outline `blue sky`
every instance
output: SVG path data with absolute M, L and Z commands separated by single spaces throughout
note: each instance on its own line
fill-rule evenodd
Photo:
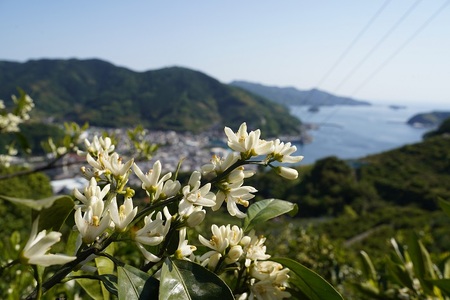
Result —
M 362 1 L 352 0 L 304 1 L 300 0 L 270 1 L 205 1 L 154 1 L 150 0 L 120 1 L 111 0 L 45 1 L 0 0 L 0 60 L 25 62 L 30 59 L 49 58 L 99 58 L 138 71 L 152 70 L 177 65 L 201 71 L 225 83 L 235 80 L 243 80 L 280 87 L 291 86 L 304 90 L 315 87 L 332 93 L 380 103 L 408 104 L 413 103 L 450 105 L 450 5 L 449 0 L 380 0 Z M 378 11 L 377 18 L 368 26 Z

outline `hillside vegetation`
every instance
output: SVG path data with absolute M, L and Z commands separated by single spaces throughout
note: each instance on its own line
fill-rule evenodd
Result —
M 36 101 L 35 117 L 50 119 L 57 122 L 74 121 L 81 124 L 88 121 L 92 126 L 115 127 L 126 127 L 140 124 L 150 129 L 186 131 L 198 132 L 225 126 L 237 126 L 245 120 L 250 128 L 261 128 L 267 135 L 274 136 L 280 134 L 299 134 L 300 121 L 291 115 L 285 107 L 271 102 L 261 97 L 253 95 L 239 88 L 226 85 L 200 72 L 178 67 L 174 67 L 144 72 L 135 72 L 97 59 L 85 60 L 45 60 L 30 61 L 23 63 L 0 61 L 0 98 L 6 101 L 21 88 Z
M 257 95 L 268 98 L 272 101 L 286 105 L 300 105 L 319 106 L 342 105 L 370 105 L 370 102 L 357 100 L 347 97 L 337 96 L 317 89 L 305 90 L 299 90 L 293 87 L 284 87 L 268 86 L 260 84 L 243 81 L 234 81 L 230 84 L 244 89 Z
M 346 161 L 333 157 L 324 158 L 312 165 L 299 167 L 301 178 L 288 184 L 282 184 L 275 173 L 271 172 L 260 174 L 254 178 L 256 185 L 265 187 L 258 190 L 261 198 L 268 197 L 270 193 L 276 193 L 282 199 L 287 199 L 298 204 L 300 221 L 306 218 L 320 218 L 317 227 L 317 232 L 321 232 L 333 240 L 341 240 L 357 252 L 362 249 L 377 253 L 377 257 L 382 257 L 389 239 L 397 236 L 401 237 L 404 231 L 414 230 L 423 234 L 430 234 L 428 238 L 428 247 L 438 252 L 450 250 L 450 243 L 447 238 L 450 223 L 438 206 L 438 199 L 450 199 L 450 142 L 447 120 L 432 136 L 419 143 L 408 145 L 389 151 L 351 161 Z

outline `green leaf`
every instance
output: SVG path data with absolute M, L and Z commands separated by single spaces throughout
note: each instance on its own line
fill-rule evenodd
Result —
M 450 278 L 450 254 L 444 258 L 444 259 L 440 261 L 439 265 L 441 269 L 442 271 L 443 269 L 443 278 Z
M 110 274 L 101 275 L 83 274 L 80 271 L 72 273 L 75 275 L 67 277 L 66 278 L 70 280 L 75 279 L 80 286 L 85 290 L 88 295 L 94 299 L 103 299 L 101 300 L 109 299 L 109 293 L 106 298 L 104 292 L 101 291 L 104 286 L 108 292 L 116 296 L 118 295 L 117 288 L 117 276 Z
M 362 264 L 362 271 L 364 276 L 368 279 L 376 281 L 377 279 L 377 274 L 372 262 L 368 254 L 364 251 L 360 251 L 360 255 Z
M 287 201 L 275 199 L 266 199 L 254 203 L 248 208 L 247 215 L 243 221 L 243 228 L 244 232 L 248 232 L 256 225 L 286 213 L 290 213 L 290 215 L 294 215 L 297 213 L 298 209 L 297 205 L 293 203 Z
M 435 279 L 433 280 L 427 280 L 427 282 L 437 287 L 448 297 L 450 297 L 450 279 Z
M 97 269 L 98 274 L 100 275 L 104 275 L 113 274 L 114 270 L 114 264 L 109 258 L 101 256 L 100 256 L 95 258 L 95 262 Z M 103 282 L 102 291 L 104 299 L 110 299 L 109 290 L 103 280 L 101 281 Z M 105 250 L 105 253 L 109 254 L 113 256 L 114 254 L 114 244 L 110 244 Z M 107 285 L 109 281 L 106 281 Z
M 413 284 L 412 279 L 409 274 L 405 269 L 405 268 L 402 264 L 398 264 L 389 259 L 386 261 L 386 265 L 387 271 L 391 277 L 393 281 L 401 286 L 407 287 L 412 290 L 415 290 Z
M 162 267 L 159 299 L 172 299 L 176 300 L 189 299 L 206 299 L 219 299 L 223 300 L 235 298 L 228 286 L 215 274 L 203 267 L 195 263 L 188 261 L 166 259 Z
M 339 293 L 334 287 L 319 275 L 306 267 L 295 261 L 291 259 L 287 258 L 272 258 L 269 260 L 277 262 L 283 265 L 288 268 L 296 275 L 297 278 L 298 279 L 292 282 L 305 296 L 312 300 L 320 300 L 324 299 L 331 300 L 343 300 L 342 296 Z
M 350 282 L 350 286 L 351 286 L 357 291 L 361 294 L 362 294 L 368 299 L 372 299 L 385 300 L 386 296 L 382 293 L 381 294 L 377 286 L 377 283 L 375 283 L 371 280 L 369 281 L 360 283 L 356 283 Z
M 90 278 L 76 278 L 76 282 L 81 286 L 92 299 L 97 300 L 103 300 L 103 297 L 101 284 L 99 280 L 97 280 Z M 80 276 L 78 277 L 83 277 L 84 275 L 82 271 L 78 271 L 73 273 L 74 277 Z
M 33 212 L 33 219 L 38 215 L 40 216 L 39 221 L 39 231 L 44 230 L 44 229 L 48 230 L 52 229 L 58 231 L 64 223 L 67 218 L 73 211 L 74 206 L 74 202 L 72 198 L 67 196 L 60 196 L 59 198 L 55 199 L 51 206 L 47 208 L 43 208 L 39 213 Z
M 438 199 L 438 203 L 442 210 L 450 217 L 450 202 L 446 201 L 442 199 Z
M 152 277 L 148 274 L 136 268 L 129 265 L 125 265 L 125 267 L 118 267 L 118 288 L 119 286 L 118 296 L 119 300 L 128 300 L 151 299 L 158 299 L 158 281 Z
M 116 276 L 112 274 L 103 274 L 105 275 L 100 275 L 98 276 L 101 281 L 108 292 L 116 296 L 118 296 L 118 292 L 117 283 L 118 279 L 117 276 Z
M 0 195 L 0 199 L 11 202 L 15 204 L 22 205 L 30 208 L 34 210 L 40 211 L 43 209 L 51 207 L 56 200 L 63 198 L 71 198 L 67 196 L 54 196 L 47 198 L 37 200 L 31 199 L 25 199 L 10 197 L 2 195 Z
M 436 279 L 436 275 L 434 269 L 430 256 L 428 252 L 419 239 L 417 235 L 413 231 L 408 235 L 407 239 L 408 253 L 413 264 L 414 272 L 416 276 L 419 280 L 426 291 L 432 293 L 433 287 L 427 283 L 424 279 L 426 278 L 431 279 Z

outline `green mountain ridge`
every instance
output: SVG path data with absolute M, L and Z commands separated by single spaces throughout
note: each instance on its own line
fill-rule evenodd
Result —
M 35 117 L 50 119 L 56 122 L 73 121 L 80 123 L 89 122 L 92 126 L 113 127 L 130 127 L 140 124 L 147 128 L 157 130 L 169 130 L 198 132 L 225 126 L 236 127 L 245 121 L 250 129 L 259 128 L 269 136 L 281 134 L 299 134 L 301 122 L 290 114 L 289 110 L 262 97 L 256 96 L 239 88 L 223 84 L 217 80 L 200 72 L 180 67 L 172 67 L 142 72 L 137 72 L 97 59 L 82 60 L 74 59 L 63 60 L 41 59 L 23 63 L 0 61 L 0 98 L 6 101 L 21 88 L 35 100 Z
M 371 105 L 370 102 L 357 100 L 347 97 L 337 96 L 317 89 L 305 90 L 299 90 L 293 87 L 284 87 L 268 86 L 256 83 L 253 83 L 245 81 L 234 81 L 229 85 L 240 87 L 259 96 L 265 97 L 277 103 L 285 105 L 296 105 L 319 106 L 342 105 Z

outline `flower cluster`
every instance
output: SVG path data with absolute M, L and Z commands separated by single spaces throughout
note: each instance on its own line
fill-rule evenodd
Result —
M 92 141 L 85 140 L 85 152 L 78 151 L 79 155 L 84 155 L 89 166 L 81 168 L 84 175 L 88 180 L 88 185 L 82 190 L 74 189 L 75 204 L 74 209 L 75 230 L 78 234 L 76 249 L 78 267 L 85 267 L 99 251 L 103 251 L 111 242 L 130 241 L 142 255 L 144 264 L 141 270 L 147 271 L 153 267 L 160 268 L 167 258 L 188 261 L 199 264 L 219 274 L 231 270 L 237 274 L 240 287 L 236 291 L 240 298 L 275 299 L 287 298 L 290 294 L 286 290 L 289 270 L 278 263 L 268 260 L 271 256 L 266 253 L 265 238 L 256 236 L 253 232 L 247 233 L 238 226 L 212 226 L 212 237 L 207 239 L 200 235 L 199 243 L 210 250 L 196 256 L 197 247 L 188 240 L 188 228 L 192 228 L 202 223 L 208 210 L 218 211 L 225 203 L 229 215 L 241 218 L 247 217 L 244 208 L 249 206 L 257 191 L 254 187 L 245 184 L 245 180 L 254 175 L 254 171 L 245 169 L 245 165 L 261 165 L 271 167 L 282 176 L 291 179 L 297 178 L 298 174 L 295 169 L 279 165 L 298 162 L 304 157 L 291 155 L 296 151 L 296 147 L 278 140 L 268 141 L 260 139 L 260 130 L 247 132 L 247 127 L 244 122 L 235 133 L 227 126 L 224 131 L 228 139 L 228 146 L 235 152 L 231 152 L 225 157 L 213 156 L 211 162 L 202 166 L 201 170 L 192 172 L 187 183 L 182 184 L 172 172 L 165 172 L 161 161 L 155 161 L 148 171 L 142 169 L 133 159 L 125 160 L 116 151 L 116 147 L 110 138 L 94 137 Z M 48 246 L 59 240 L 59 234 L 55 232 L 48 233 L 42 232 L 37 235 L 34 228 L 31 239 L 23 251 L 23 260 L 27 262 L 46 265 L 71 261 L 76 257 L 48 256 Z M 148 202 L 138 203 L 133 200 L 135 192 L 130 186 L 129 179 L 133 172 L 140 181 L 140 188 L 146 193 Z
M 266 254 L 265 238 L 256 236 L 252 230 L 249 235 L 245 235 L 242 229 L 235 225 L 233 226 L 229 225 L 223 226 L 212 225 L 211 229 L 213 236 L 208 240 L 199 234 L 199 242 L 211 250 L 196 258 L 199 263 L 213 271 L 220 273 L 227 269 L 234 268 L 236 273 L 240 274 L 239 278 L 244 284 L 249 286 L 250 292 L 239 295 L 238 299 L 280 299 L 290 297 L 290 293 L 285 290 L 288 285 L 289 269 L 285 268 L 280 264 L 269 260 L 270 255 Z
M 267 156 L 258 163 L 271 167 L 282 177 L 292 180 L 298 178 L 298 171 L 295 169 L 277 165 L 277 166 L 272 165 L 273 162 L 286 163 L 299 163 L 303 158 L 303 156 L 290 156 L 298 149 L 290 143 L 285 144 L 278 139 L 274 141 L 267 141 L 260 139 L 260 130 L 247 132 L 247 127 L 246 123 L 242 123 L 237 132 L 233 132 L 230 128 L 225 127 L 225 132 L 228 138 L 228 146 L 233 150 L 238 152 L 231 153 L 225 158 L 214 156 L 210 164 L 203 165 L 202 170 L 203 174 L 214 174 L 216 178 L 222 177 L 216 184 L 218 191 L 216 198 L 216 205 L 213 206 L 213 210 L 217 210 L 221 207 L 223 202 L 227 202 L 227 209 L 230 215 L 244 218 L 245 214 L 239 209 L 237 205 L 241 205 L 245 207 L 249 206 L 249 200 L 253 198 L 254 194 L 257 190 L 253 187 L 244 185 L 244 179 L 253 176 L 254 172 L 245 170 L 242 162 L 250 163 L 254 163 L 251 158 L 265 155 Z
M 29 113 L 34 106 L 33 99 L 32 101 L 31 97 L 23 93 L 19 98 L 12 94 L 12 99 L 16 107 L 13 112 L 7 112 L 3 101 L 0 99 L 0 132 L 19 132 L 19 125 L 30 118 Z
M 22 92 L 19 98 L 12 94 L 12 100 L 15 106 L 12 112 L 8 111 L 5 105 L 3 100 L 0 100 L 0 133 L 19 132 L 19 125 L 30 119 L 29 112 L 33 109 L 34 105 L 33 101 L 31 97 Z M 0 164 L 9 167 L 10 163 L 12 159 L 18 152 L 13 143 L 6 146 L 7 154 L 0 154 Z
M 86 152 L 79 152 L 85 155 L 90 167 L 82 169 L 86 177 L 91 178 L 83 193 L 75 189 L 74 195 L 79 202 L 75 208 L 75 224 L 83 243 L 88 245 L 94 242 L 106 231 L 113 230 L 118 233 L 126 232 L 131 223 L 141 224 L 130 234 L 136 245 L 148 263 L 158 263 L 165 254 L 164 250 L 154 251 L 161 248 L 178 231 L 178 246 L 174 254 L 175 258 L 197 261 L 203 266 L 216 271 L 224 266 L 237 265 L 246 270 L 248 277 L 246 282 L 254 287 L 249 295 L 262 295 L 263 290 L 279 293 L 282 297 L 286 296 L 287 269 L 280 268 L 276 263 L 267 261 L 270 256 L 265 253 L 264 238 L 257 237 L 253 234 L 245 235 L 242 230 L 236 226 L 212 226 L 213 237 L 209 240 L 199 235 L 200 242 L 211 250 L 196 258 L 193 253 L 197 249 L 186 239 L 186 227 L 193 227 L 201 223 L 205 217 L 207 207 L 217 211 L 225 202 L 230 215 L 243 218 L 247 215 L 238 206 L 248 207 L 257 190 L 253 187 L 244 184 L 244 180 L 254 175 L 254 171 L 246 170 L 244 164 L 261 164 L 274 168 L 280 175 L 293 180 L 298 176 L 297 170 L 281 166 L 273 166 L 272 162 L 287 163 L 295 163 L 301 160 L 303 156 L 291 156 L 297 149 L 289 143 L 285 144 L 279 140 L 267 141 L 260 139 L 260 130 L 247 132 L 247 126 L 244 122 L 236 133 L 226 126 L 225 131 L 228 138 L 228 145 L 233 151 L 224 158 L 214 156 L 209 164 L 203 165 L 201 172 L 193 171 L 187 184 L 183 186 L 170 172 L 162 173 L 163 167 L 160 161 L 154 162 L 153 167 L 145 173 L 132 159 L 124 163 L 109 138 L 94 137 L 93 142 L 85 140 Z M 139 214 L 132 198 L 134 191 L 125 188 L 132 170 L 141 181 L 141 187 L 149 197 L 149 206 Z M 168 204 L 178 202 L 178 210 L 169 212 Z M 117 200 L 118 195 L 124 195 L 123 205 L 118 206 Z M 159 211 L 148 208 L 153 206 L 163 207 Z M 202 184 L 202 176 L 209 178 L 208 182 Z M 264 155 L 267 156 L 260 160 L 251 160 Z M 138 214 L 142 219 L 141 223 L 135 219 Z M 106 183 L 101 187 L 100 182 Z

